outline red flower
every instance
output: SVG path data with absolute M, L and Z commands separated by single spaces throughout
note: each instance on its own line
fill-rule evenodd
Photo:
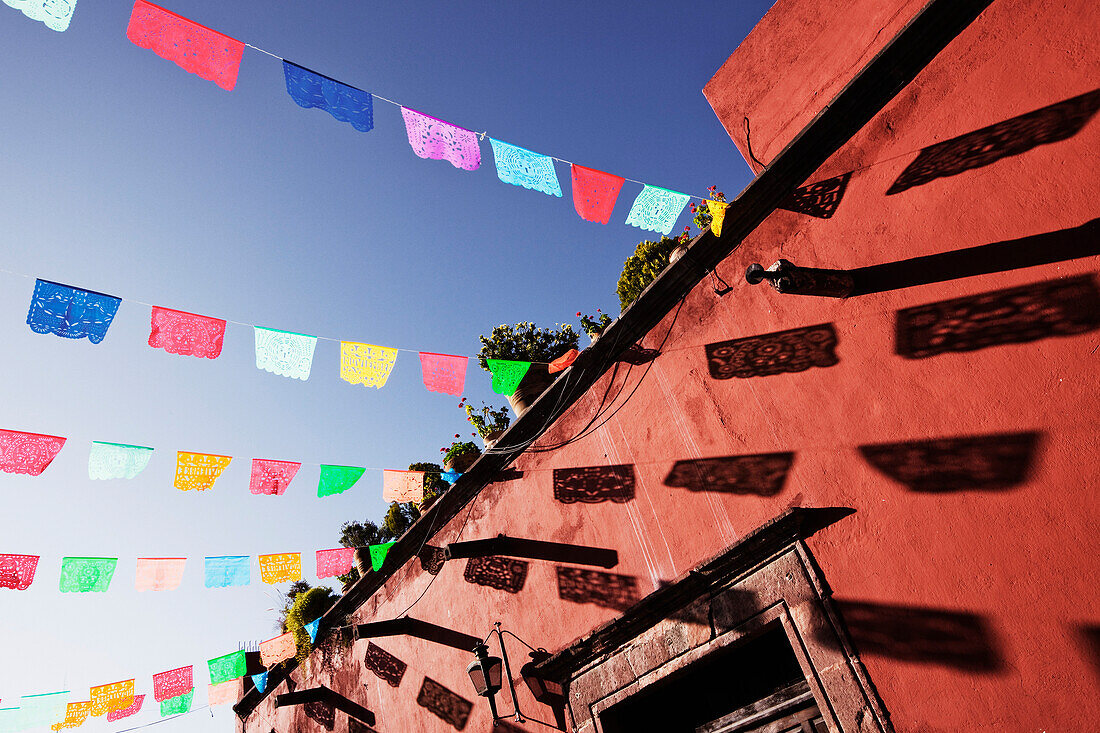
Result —
M 581 312 L 577 312 L 576 314 L 579 318 L 582 315 Z

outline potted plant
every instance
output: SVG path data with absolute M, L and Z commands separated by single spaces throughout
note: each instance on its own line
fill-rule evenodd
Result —
M 579 311 L 576 316 L 580 317 L 580 322 L 583 329 L 589 337 L 592 343 L 595 343 L 598 338 L 607 327 L 612 322 L 612 318 L 607 314 L 602 313 L 601 309 L 597 309 L 597 316 L 582 315 Z
M 626 260 L 617 285 L 617 289 L 622 311 L 626 310 L 642 292 L 668 265 L 671 252 L 682 243 L 679 238 L 662 237 L 658 242 L 644 240 L 638 244 L 633 255 Z
M 482 345 L 478 355 L 480 367 L 490 372 L 486 360 L 487 358 L 531 362 L 531 366 L 516 390 L 508 399 L 513 412 L 519 417 L 554 380 L 548 370 L 548 363 L 577 347 L 580 337 L 569 324 L 562 324 L 559 329 L 539 328 L 529 322 L 520 322 L 513 325 L 496 326 L 488 337 L 483 335 L 479 337 Z
M 440 451 L 444 453 L 443 460 L 443 466 L 446 470 L 465 474 L 482 453 L 474 443 L 468 441 L 462 442 L 454 441 L 449 448 L 441 448 Z M 455 438 L 461 437 L 456 433 Z
M 511 419 L 506 408 L 494 409 L 483 402 L 481 408 L 476 409 L 466 402 L 465 396 L 459 403 L 466 413 L 467 420 L 481 437 L 487 449 L 492 447 L 508 427 Z

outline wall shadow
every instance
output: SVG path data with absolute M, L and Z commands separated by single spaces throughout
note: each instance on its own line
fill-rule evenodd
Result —
M 1078 626 L 1076 630 L 1081 640 L 1081 647 L 1099 680 L 1100 678 L 1100 624 L 1083 624 Z
M 517 469 L 503 469 L 497 473 L 494 479 L 494 483 L 517 480 L 524 476 L 524 472 Z
M 998 642 L 988 620 L 977 614 L 940 609 L 833 599 L 859 654 L 884 656 L 900 660 L 949 666 L 977 673 L 997 673 L 1005 668 Z M 836 646 L 835 638 L 820 638 L 822 643 Z M 833 635 L 823 629 L 815 633 L 823 637 Z
M 1065 140 L 1077 134 L 1100 108 L 1100 88 L 922 149 L 917 158 L 908 165 L 885 193 L 889 196 L 920 186 L 940 178 L 954 176 L 969 170 L 986 166 L 1005 158 L 1021 154 L 1041 145 Z
M 634 344 L 619 356 L 617 361 L 634 366 L 640 366 L 651 362 L 660 355 L 659 350 L 655 349 L 644 348 L 639 344 Z
M 860 446 L 859 451 L 868 462 L 882 473 L 916 492 L 939 493 L 966 491 L 1002 491 L 1017 488 L 1027 480 L 1041 433 L 1037 432 L 1021 432 L 958 437 Z
M 417 704 L 427 709 L 442 720 L 460 731 L 464 729 L 468 721 L 473 704 L 432 679 L 425 677 L 417 697 Z
M 306 715 L 327 730 L 333 730 L 335 726 L 335 711 L 340 710 L 347 714 L 350 722 L 357 721 L 368 726 L 374 725 L 376 721 L 374 713 L 355 702 L 323 685 L 305 690 L 295 691 L 276 696 L 275 703 L 276 708 L 301 704 Z
M 362 723 L 354 719 L 349 719 L 348 724 L 348 733 L 378 733 L 378 731 L 373 728 Z
M 697 491 L 774 496 L 781 491 L 794 458 L 794 452 L 719 457 L 677 461 L 664 481 L 666 486 Z
M 470 557 L 462 576 L 466 582 L 489 587 L 515 594 L 523 589 L 530 564 L 522 560 L 498 556 Z
M 1100 327 L 1100 293 L 1091 275 L 1046 281 L 897 311 L 895 351 L 899 356 L 910 359 L 926 358 L 948 352 L 973 351 L 1000 345 L 1035 341 L 1057 336 L 1070 336 L 1093 331 Z
M 556 566 L 556 572 L 559 598 L 574 603 L 595 605 L 624 612 L 640 600 L 637 577 L 572 567 Z
M 819 218 L 828 219 L 835 213 L 843 197 L 853 172 L 849 172 L 841 175 L 813 183 L 796 189 L 789 198 L 778 206 L 778 208 Z
M 386 651 L 372 642 L 369 642 L 364 658 L 364 667 L 392 687 L 398 687 L 407 669 L 407 664 L 392 654 Z
M 335 708 L 329 701 L 317 701 L 315 702 L 305 703 L 303 707 L 305 715 L 328 731 L 334 730 L 335 726 Z
M 993 273 L 1013 270 L 1100 255 L 1100 219 L 1094 219 L 1080 226 L 936 254 L 849 270 L 853 285 L 850 296 L 863 295 Z
M 812 367 L 831 367 L 839 362 L 836 352 L 837 337 L 833 324 L 827 323 L 814 326 L 708 344 L 705 348 L 710 376 L 715 379 L 747 378 L 805 371 Z
M 599 503 L 609 501 L 617 503 L 624 503 L 635 498 L 635 483 L 634 468 L 632 464 L 553 469 L 553 484 L 554 498 L 561 503 Z

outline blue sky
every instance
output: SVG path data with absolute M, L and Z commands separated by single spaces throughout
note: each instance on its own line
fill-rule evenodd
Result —
M 564 195 L 560 199 L 499 182 L 487 139 L 482 145 L 482 168 L 471 173 L 411 153 L 398 107 L 375 101 L 375 130 L 363 134 L 319 111 L 301 109 L 287 96 L 279 61 L 246 48 L 236 89 L 228 93 L 125 39 L 131 2 L 80 0 L 69 30 L 59 34 L 0 4 L 3 113 L 0 122 L 2 269 L 114 294 L 125 299 L 102 345 L 35 334 L 24 324 L 34 280 L 0 271 L 0 427 L 66 436 L 66 448 L 40 478 L 0 473 L 0 551 L 42 555 L 34 586 L 23 593 L 0 589 L 0 623 L 6 631 L 0 662 L 0 707 L 23 695 L 65 689 L 86 700 L 88 686 L 137 677 L 138 692 L 149 693 L 152 673 L 196 664 L 196 708 L 205 704 L 205 660 L 275 635 L 276 589 L 267 585 L 209 591 L 202 586 L 203 556 L 302 551 L 306 578 L 313 581 L 313 550 L 336 546 L 341 522 L 382 516 L 381 474 L 369 471 L 353 490 L 324 500 L 316 498 L 317 463 L 403 468 L 413 461 L 432 460 L 455 433 L 469 433 L 456 398 L 425 391 L 415 354 L 402 352 L 384 390 L 353 386 L 338 379 L 338 343 L 319 341 L 309 382 L 288 379 L 255 369 L 252 329 L 230 323 L 222 356 L 213 362 L 148 348 L 149 308 L 137 301 L 297 332 L 419 350 L 474 355 L 480 334 L 503 322 L 574 323 L 577 310 L 618 312 L 615 284 L 624 260 L 647 234 L 623 223 L 640 185 L 626 182 L 608 226 L 584 222 L 573 211 L 568 166 L 556 166 Z M 750 174 L 699 90 L 766 10 L 769 3 L 405 3 L 176 0 L 166 8 L 350 84 L 516 145 L 674 190 L 698 194 L 714 183 L 732 198 Z M 151 465 L 134 481 L 89 481 L 85 467 L 92 439 L 154 446 Z M 106 594 L 59 594 L 56 582 L 64 555 L 118 556 L 120 569 Z M 176 449 L 233 455 L 233 462 L 211 491 L 183 493 L 172 487 Z M 188 556 L 183 585 L 175 592 L 139 593 L 133 588 L 136 557 Z M 302 461 L 303 467 L 284 497 L 252 496 L 247 489 L 252 457 Z M 158 731 L 232 730 L 232 712 L 222 709 L 160 724 Z M 465 395 L 504 404 L 490 389 L 488 374 L 471 365 Z M 132 726 L 158 719 L 151 697 Z M 115 730 L 130 726 L 92 721 L 84 729 Z

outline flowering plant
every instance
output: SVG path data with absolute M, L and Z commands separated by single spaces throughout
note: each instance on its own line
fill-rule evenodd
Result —
M 468 421 L 482 438 L 487 438 L 491 433 L 503 431 L 508 428 L 511 419 L 507 408 L 503 407 L 495 409 L 483 403 L 480 409 L 473 408 L 471 404 L 467 403 L 465 396 L 458 405 L 465 410 Z
M 583 330 L 592 338 L 598 336 L 612 322 L 612 318 L 608 315 L 597 309 L 598 316 L 594 317 L 577 312 Z
M 713 218 L 707 206 L 700 204 L 690 203 L 690 211 L 695 214 L 694 223 L 698 229 L 705 230 L 710 227 Z M 713 185 L 708 187 L 712 200 L 722 203 L 726 203 L 724 193 L 720 191 L 716 191 L 716 186 Z
M 456 440 L 448 447 L 441 448 L 439 452 L 444 453 L 443 460 L 444 463 L 468 454 L 475 454 L 480 455 L 480 450 L 474 443 L 467 441 L 461 442 Z M 459 434 L 454 434 L 456 439 L 460 437 Z
M 488 372 L 487 358 L 548 363 L 577 347 L 579 336 L 569 324 L 562 324 L 559 329 L 539 328 L 530 322 L 520 322 L 513 325 L 501 325 L 494 328 L 490 336 L 479 336 L 482 346 L 478 355 L 479 365 Z

